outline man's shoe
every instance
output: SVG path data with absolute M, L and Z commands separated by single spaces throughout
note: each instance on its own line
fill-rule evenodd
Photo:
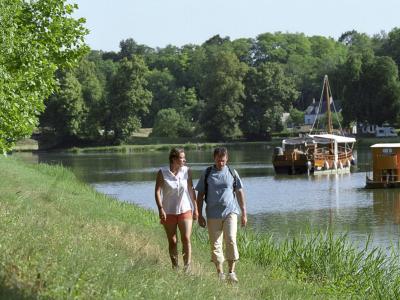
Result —
M 221 281 L 225 281 L 226 278 L 224 273 L 220 272 L 219 274 L 218 272 L 218 279 Z
M 186 275 L 190 275 L 192 270 L 191 271 L 191 266 L 192 265 L 188 264 L 184 266 L 183 270 Z
M 238 279 L 236 273 L 234 272 L 230 273 L 228 273 L 228 278 L 229 282 L 234 283 L 238 283 Z

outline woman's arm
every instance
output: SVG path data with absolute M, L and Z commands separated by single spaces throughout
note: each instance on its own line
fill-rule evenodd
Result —
M 198 218 L 198 209 L 196 199 L 196 195 L 193 186 L 192 178 L 192 174 L 191 169 L 188 169 L 188 178 L 187 182 L 188 190 L 191 200 L 193 204 L 194 211 L 193 212 L 193 220 L 197 220 Z
M 163 183 L 163 176 L 161 170 L 158 171 L 156 180 L 155 189 L 155 198 L 156 204 L 158 208 L 159 213 L 159 217 L 161 221 L 165 221 L 166 219 L 166 214 L 163 208 L 162 203 L 161 191 Z

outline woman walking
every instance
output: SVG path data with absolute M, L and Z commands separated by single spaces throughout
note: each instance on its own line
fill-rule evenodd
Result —
M 169 154 L 169 166 L 161 168 L 158 172 L 155 187 L 155 198 L 159 213 L 160 223 L 164 226 L 168 240 L 169 250 L 172 266 L 174 269 L 178 269 L 177 228 L 180 232 L 183 251 L 184 272 L 190 272 L 191 254 L 191 240 L 192 222 L 198 218 L 198 213 L 195 193 L 193 187 L 191 170 L 186 165 L 185 153 L 182 148 L 172 148 Z

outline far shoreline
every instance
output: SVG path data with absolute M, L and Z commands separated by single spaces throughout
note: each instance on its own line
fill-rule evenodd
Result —
M 255 141 L 237 140 L 226 142 L 217 142 L 197 141 L 190 139 L 162 139 L 156 140 L 152 138 L 140 138 L 137 143 L 133 143 L 120 145 L 98 146 L 80 147 L 60 148 L 40 149 L 38 141 L 29 138 L 19 141 L 14 148 L 12 152 L 54 152 L 79 153 L 92 153 L 96 152 L 105 153 L 132 153 L 148 151 L 166 151 L 173 147 L 177 146 L 182 147 L 186 150 L 199 150 L 210 149 L 220 145 L 228 146 L 255 145 L 280 146 L 282 140 L 288 137 L 274 137 L 268 141 Z M 380 138 L 374 137 L 356 137 L 357 141 L 355 146 L 369 146 L 378 143 L 400 143 L 400 136 L 396 137 L 384 137 Z M 171 140 L 171 143 L 167 143 L 166 140 Z

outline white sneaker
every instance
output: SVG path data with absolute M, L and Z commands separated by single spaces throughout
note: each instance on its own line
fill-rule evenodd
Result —
M 220 272 L 219 274 L 218 272 L 218 278 L 220 281 L 224 281 L 226 278 L 224 273 Z
M 191 273 L 191 266 L 192 265 L 188 264 L 184 266 L 183 270 L 185 274 L 190 275 Z
M 230 273 L 228 273 L 228 280 L 232 283 L 238 283 L 238 279 L 236 273 L 234 272 Z

